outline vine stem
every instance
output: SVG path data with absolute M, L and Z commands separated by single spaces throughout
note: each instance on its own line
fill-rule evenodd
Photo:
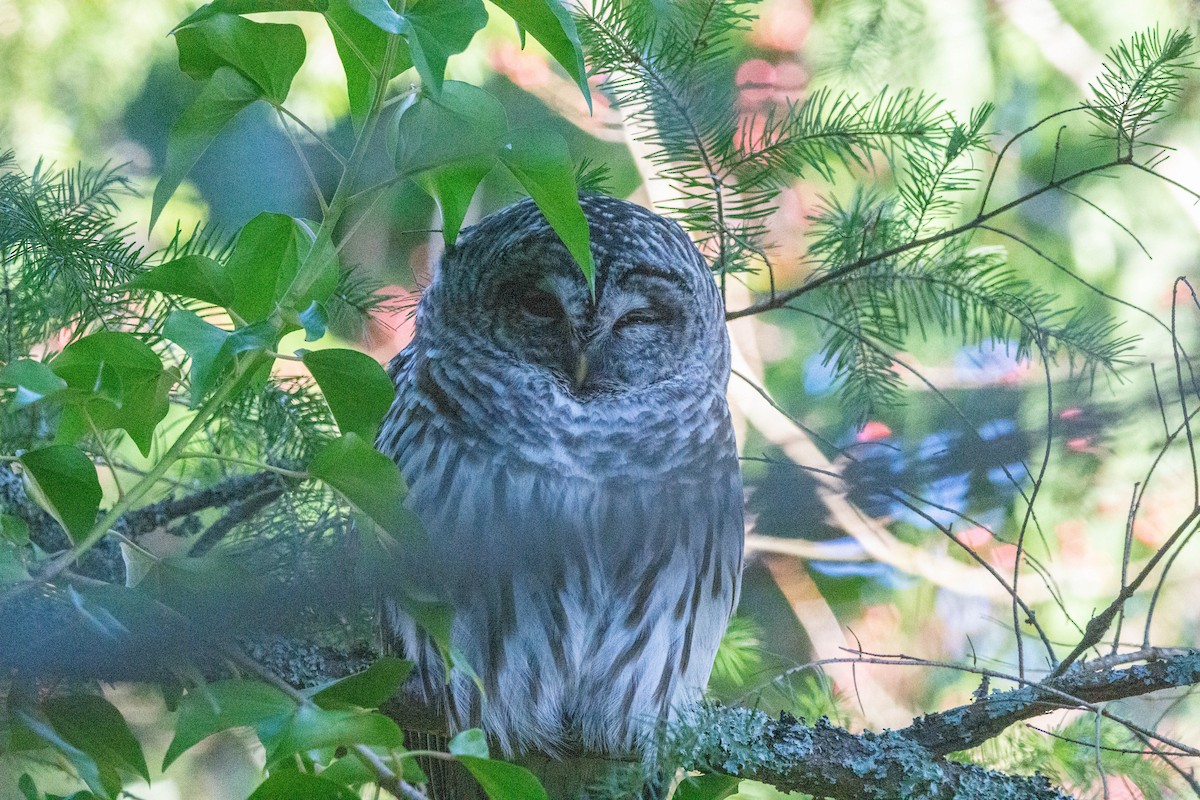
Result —
M 376 131 L 387 89 L 387 80 L 381 79 L 376 81 L 376 88 L 371 105 L 356 143 L 346 163 L 340 180 L 316 235 L 314 247 L 310 250 L 279 305 L 283 308 L 295 307 L 321 276 L 322 269 L 320 243 L 324 238 L 331 242 L 334 230 L 354 196 L 353 187 Z M 397 36 L 389 33 L 387 46 L 381 67 L 381 75 L 389 75 L 397 53 Z
M 266 356 L 262 354 L 255 354 L 245 359 L 230 377 L 226 379 L 201 407 L 188 425 L 154 467 L 150 470 L 119 499 L 92 527 L 83 539 L 70 550 L 54 561 L 43 575 L 41 580 L 48 581 L 54 579 L 92 548 L 126 512 L 130 511 L 158 482 L 184 454 L 184 449 L 195 435 L 200 431 L 226 402 L 261 365 Z

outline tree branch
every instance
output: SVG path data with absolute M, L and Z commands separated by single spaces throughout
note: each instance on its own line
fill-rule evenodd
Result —
M 1187 650 L 1160 658 L 1153 652 L 1145 656 L 1149 661 L 1124 669 L 1088 670 L 1089 664 L 1082 664 L 1062 675 L 1007 691 L 993 693 L 970 704 L 916 719 L 912 725 L 898 733 L 938 756 L 973 748 L 994 737 L 1013 724 L 1062 708 L 1074 707 L 1067 696 L 1092 704 L 1134 697 L 1170 688 L 1193 686 L 1200 682 L 1200 650 Z
M 1008 798 L 1012 800 L 1067 800 L 1071 797 L 1052 785 L 1045 777 L 1008 775 L 973 765 L 939 759 L 900 732 L 853 734 L 822 719 L 810 727 L 785 715 L 779 721 L 747 708 L 704 708 L 687 721 L 691 740 L 685 750 L 685 767 L 765 782 L 783 791 L 799 791 L 834 800 L 866 800 L 903 797 L 907 800 L 937 800 L 968 797 Z

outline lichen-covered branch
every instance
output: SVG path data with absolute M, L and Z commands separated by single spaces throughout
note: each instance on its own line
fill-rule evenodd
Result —
M 823 720 L 810 727 L 786 716 L 778 721 L 750 709 L 709 707 L 700 710 L 686 723 L 688 741 L 678 741 L 685 767 L 765 782 L 785 791 L 799 791 L 836 800 L 959 800 L 963 798 L 989 798 L 993 800 L 1065 800 L 1070 797 L 1041 776 L 1008 775 L 972 765 L 940 759 L 900 732 L 852 734 Z
M 1186 650 L 1122 669 L 1089 669 L 1087 664 L 1080 665 L 1061 676 L 1006 691 L 995 692 L 970 704 L 916 719 L 911 726 L 897 733 L 939 756 L 975 747 L 992 738 L 1015 723 L 1063 708 L 1079 707 L 1081 702 L 1091 704 L 1134 697 L 1165 689 L 1190 686 L 1200 683 L 1200 651 Z

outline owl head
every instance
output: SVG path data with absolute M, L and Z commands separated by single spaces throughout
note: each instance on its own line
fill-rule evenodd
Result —
M 418 318 L 418 333 L 434 333 L 443 352 L 454 350 L 460 357 L 504 363 L 527 379 L 549 382 L 584 404 L 666 383 L 691 384 L 691 392 L 714 388 L 723 393 L 728 376 L 728 344 L 721 298 L 703 258 L 679 225 L 632 203 L 599 195 L 582 195 L 581 204 L 589 224 L 592 255 L 596 266 L 594 298 L 578 265 L 533 202 L 527 199 L 497 212 L 465 231 L 445 256 L 437 276 L 423 298 Z

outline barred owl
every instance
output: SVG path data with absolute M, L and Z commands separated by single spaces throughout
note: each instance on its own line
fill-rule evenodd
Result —
M 423 569 L 453 608 L 452 645 L 481 678 L 482 692 L 469 674 L 455 669 L 447 687 L 443 664 L 413 622 L 393 604 L 385 604 L 386 626 L 416 666 L 425 700 L 442 705 L 453 728 L 482 726 L 508 754 L 622 753 L 635 749 L 656 724 L 701 695 L 739 592 L 743 543 L 743 494 L 725 391 L 731 366 L 721 298 L 703 258 L 679 226 L 627 201 L 583 195 L 596 268 L 594 300 L 579 268 L 532 201 L 518 202 L 463 232 L 419 302 L 414 340 L 391 364 L 398 395 L 379 436 L 378 447 L 398 462 L 409 486 L 408 504 L 425 526 L 432 550 Z

